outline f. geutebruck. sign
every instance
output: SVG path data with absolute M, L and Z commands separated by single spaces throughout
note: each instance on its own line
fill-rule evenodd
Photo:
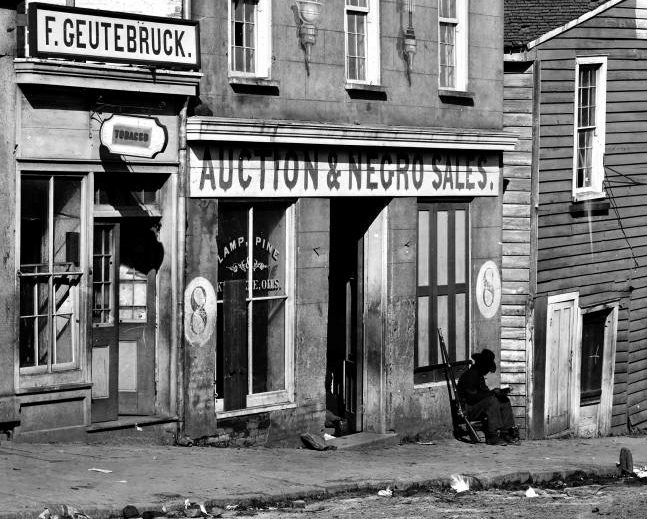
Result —
M 38 3 L 32 3 L 29 7 L 29 52 L 31 57 L 51 57 L 84 59 L 111 62 L 121 62 L 190 69 L 199 68 L 198 23 L 194 21 L 146 16 Z
M 449 150 L 413 150 L 378 148 L 254 146 L 244 147 L 212 144 L 192 146 L 190 154 L 190 197 L 267 197 L 394 196 L 497 196 L 499 192 L 499 160 L 497 154 Z

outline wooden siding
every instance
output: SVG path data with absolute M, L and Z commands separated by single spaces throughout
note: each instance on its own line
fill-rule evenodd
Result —
M 612 420 L 612 433 L 622 432 L 630 421 L 632 426 L 647 427 L 647 249 L 647 207 L 644 203 L 647 192 L 647 88 L 644 79 L 647 69 L 647 42 L 644 38 L 647 25 L 647 0 L 634 0 L 623 2 L 540 46 L 537 54 L 541 62 L 541 142 L 539 163 L 538 296 L 579 290 L 581 307 L 588 307 L 615 300 L 620 302 L 618 321 Z M 571 198 L 573 154 L 575 56 L 606 55 L 608 61 L 607 82 L 605 170 L 604 189 L 611 207 L 599 214 L 584 215 L 571 213 Z
M 526 354 L 531 335 L 528 326 L 530 320 L 531 272 L 531 226 L 532 138 L 533 114 L 533 65 L 506 63 L 504 71 L 504 110 L 503 121 L 505 130 L 516 133 L 520 138 L 514 152 L 504 152 L 503 163 L 504 192 L 503 198 L 502 251 L 502 283 L 503 287 L 501 321 L 501 382 L 512 386 L 512 400 L 517 423 L 521 429 L 527 429 L 527 364 L 531 361 Z

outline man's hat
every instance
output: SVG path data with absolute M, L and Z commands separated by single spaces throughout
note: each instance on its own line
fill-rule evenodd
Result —
M 479 352 L 474 352 L 471 356 L 474 361 L 476 366 L 480 367 L 482 371 L 491 372 L 496 372 L 495 353 L 486 348 Z

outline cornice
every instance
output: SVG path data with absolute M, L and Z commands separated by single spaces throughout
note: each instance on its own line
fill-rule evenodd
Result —
M 251 119 L 235 119 L 215 117 L 189 117 L 187 125 L 187 140 L 192 141 L 218 141 L 296 144 L 358 146 L 435 149 L 489 150 L 512 151 L 516 145 L 517 137 L 511 133 L 495 130 L 417 127 L 354 125 L 348 125 L 312 122 Z
M 59 86 L 74 88 L 86 88 L 104 90 L 112 90 L 193 96 L 197 94 L 198 85 L 202 74 L 198 72 L 192 72 L 154 69 L 145 67 L 123 66 L 76 62 L 61 60 L 52 60 L 28 58 L 18 58 L 13 61 L 17 83 L 22 85 L 31 84 Z

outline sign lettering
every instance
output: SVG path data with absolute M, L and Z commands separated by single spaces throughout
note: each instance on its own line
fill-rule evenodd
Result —
M 243 148 L 211 144 L 192 146 L 190 157 L 190 197 L 237 197 L 274 196 L 297 197 L 342 196 L 497 196 L 499 192 L 499 162 L 497 154 L 447 150 L 427 150 L 302 147 L 290 149 L 254 146 Z
M 199 69 L 198 30 L 197 22 L 139 15 L 52 5 L 37 3 L 31 3 L 29 9 L 29 52 L 32 57 L 67 57 L 97 60 L 171 66 L 188 69 Z
M 154 117 L 139 117 L 120 115 L 113 115 L 102 122 L 100 133 L 101 142 L 111 153 L 134 156 L 152 158 L 165 149 L 168 138 L 166 128 Z

